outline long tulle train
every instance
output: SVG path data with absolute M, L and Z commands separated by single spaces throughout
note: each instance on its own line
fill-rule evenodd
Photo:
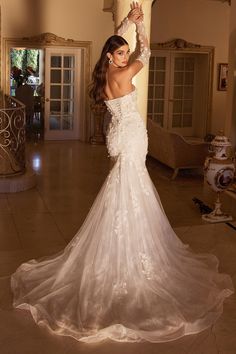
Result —
M 154 186 L 151 181 L 144 164 L 128 160 L 120 155 L 100 191 L 84 224 L 62 253 L 39 261 L 33 260 L 21 265 L 12 277 L 12 288 L 14 292 L 14 307 L 30 310 L 35 321 L 46 326 L 57 334 L 72 336 L 76 339 L 87 342 L 96 342 L 109 338 L 113 340 L 134 342 L 146 340 L 153 342 L 171 341 L 184 335 L 201 331 L 214 323 L 221 313 L 224 299 L 234 291 L 230 276 L 217 273 L 218 261 L 214 255 L 204 254 L 196 255 L 177 238 L 166 217 Z

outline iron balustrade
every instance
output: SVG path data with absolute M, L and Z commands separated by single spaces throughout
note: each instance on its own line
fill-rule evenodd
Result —
M 3 95 L 0 100 L 0 168 L 0 177 L 7 177 L 25 173 L 25 109 L 25 105 L 13 97 L 7 95 Z

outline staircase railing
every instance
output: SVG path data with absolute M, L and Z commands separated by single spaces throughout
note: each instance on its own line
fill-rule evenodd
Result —
M 6 177 L 24 173 L 25 169 L 25 105 L 24 105 L 13 97 L 7 95 L 3 95 L 0 99 L 0 177 Z

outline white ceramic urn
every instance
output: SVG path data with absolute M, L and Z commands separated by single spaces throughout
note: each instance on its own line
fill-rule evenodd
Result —
M 221 132 L 212 141 L 209 149 L 214 155 L 207 157 L 205 162 L 204 169 L 205 178 L 208 184 L 217 194 L 217 198 L 214 211 L 212 213 L 203 215 L 203 219 L 212 222 L 220 222 L 233 219 L 229 215 L 225 214 L 221 211 L 221 204 L 219 199 L 220 193 L 224 191 L 233 183 L 234 179 L 235 167 L 234 163 L 233 158 L 232 146 L 228 138 Z

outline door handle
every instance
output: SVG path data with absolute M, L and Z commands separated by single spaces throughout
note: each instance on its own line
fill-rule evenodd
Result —
M 48 102 L 50 101 L 49 98 L 46 98 L 45 101 Z

